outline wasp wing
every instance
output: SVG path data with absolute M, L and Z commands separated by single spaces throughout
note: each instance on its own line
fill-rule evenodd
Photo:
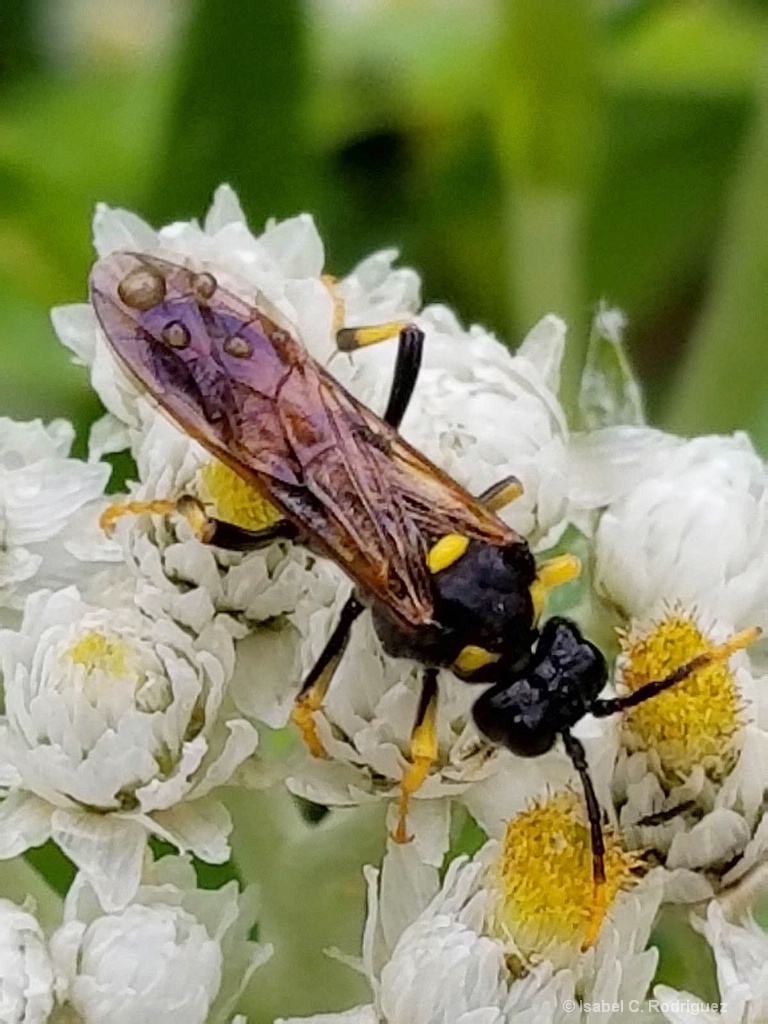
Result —
M 431 542 L 452 531 L 497 544 L 516 543 L 517 535 L 361 404 L 312 359 L 262 298 L 250 305 L 217 285 L 214 277 L 146 254 L 115 253 L 96 263 L 91 276 L 91 300 L 108 342 L 119 360 L 176 423 L 276 505 L 322 553 L 332 558 L 362 589 L 407 624 L 416 627 L 432 619 L 432 590 L 424 556 Z

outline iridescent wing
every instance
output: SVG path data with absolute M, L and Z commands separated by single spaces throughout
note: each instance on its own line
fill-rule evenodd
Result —
M 449 532 L 505 546 L 519 542 L 519 536 L 401 438 L 393 429 L 363 406 L 313 360 L 263 299 L 250 305 L 219 286 L 214 277 L 153 256 L 117 252 L 96 263 L 90 279 L 91 300 L 108 341 L 119 360 L 176 423 L 278 507 L 317 550 L 333 559 L 366 594 L 385 604 L 396 617 L 414 627 L 432 620 L 432 593 L 425 557 L 431 543 Z

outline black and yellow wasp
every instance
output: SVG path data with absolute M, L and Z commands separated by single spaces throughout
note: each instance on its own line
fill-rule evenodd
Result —
M 605 910 L 604 847 L 600 812 L 582 744 L 570 730 L 584 715 L 607 716 L 638 705 L 716 659 L 723 659 L 755 638 L 750 630 L 626 697 L 600 698 L 608 676 L 604 657 L 567 618 L 551 618 L 538 627 L 545 592 L 578 573 L 578 561 L 568 555 L 537 566 L 527 543 L 496 514 L 522 490 L 513 476 L 475 498 L 401 438 L 397 432 L 418 378 L 424 335 L 412 323 L 339 330 L 338 345 L 345 352 L 398 334 L 398 353 L 389 404 L 379 419 L 312 359 L 280 317 L 262 298 L 249 304 L 220 287 L 214 275 L 149 255 L 125 252 L 111 255 L 95 264 L 90 281 L 91 301 L 116 358 L 177 424 L 267 499 L 274 512 L 270 524 L 254 533 L 208 517 L 195 499 L 133 503 L 107 513 L 106 524 L 122 511 L 180 511 L 197 525 L 199 534 L 214 545 L 248 549 L 284 536 L 332 559 L 356 585 L 321 656 L 302 686 L 292 715 L 314 753 L 322 753 L 313 725 L 357 617 L 368 607 L 386 652 L 423 664 L 423 686 L 401 790 L 399 823 L 395 838 L 404 842 L 409 801 L 438 757 L 435 721 L 438 669 L 450 669 L 466 682 L 488 684 L 473 706 L 474 719 L 482 735 L 524 757 L 544 754 L 561 740 L 582 782 L 590 826 L 595 897 L 584 945 L 593 943 Z

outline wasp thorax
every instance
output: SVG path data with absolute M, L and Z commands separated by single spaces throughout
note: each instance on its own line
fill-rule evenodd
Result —
M 163 329 L 161 333 L 161 340 L 168 346 L 174 349 L 184 349 L 190 344 L 190 333 L 187 327 L 179 320 L 175 320 L 168 323 Z
M 195 296 L 198 300 L 206 301 L 212 298 L 218 287 L 218 283 L 215 277 L 207 271 L 193 276 L 192 285 Z
M 234 336 L 226 339 L 223 345 L 224 351 L 231 356 L 238 358 L 248 358 L 252 353 L 252 345 L 250 341 L 240 336 Z
M 119 296 L 123 303 L 131 308 L 143 311 L 148 311 L 164 300 L 166 293 L 166 285 L 164 277 L 153 269 L 146 267 L 140 267 L 127 274 L 120 282 L 117 289 Z

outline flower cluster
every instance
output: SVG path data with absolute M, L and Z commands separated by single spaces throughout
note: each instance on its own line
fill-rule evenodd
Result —
M 245 531 L 257 531 L 271 510 L 253 486 L 163 414 L 156 400 L 121 369 L 90 303 L 53 310 L 54 329 L 89 375 L 106 412 L 90 431 L 88 462 L 70 458 L 73 430 L 64 422 L 0 423 L 0 662 L 5 700 L 0 725 L 0 859 L 9 870 L 27 850 L 52 841 L 78 869 L 63 904 L 38 920 L 34 905 L 0 901 L 0 1018 L 34 1024 L 170 1021 L 216 1024 L 245 1009 L 256 1019 L 356 1024 L 485 1024 L 589 1020 L 588 1005 L 643 1006 L 675 1023 L 703 1013 L 695 995 L 652 984 L 658 961 L 650 931 L 670 902 L 694 906 L 694 926 L 714 949 L 722 1006 L 711 1020 L 758 1021 L 768 1005 L 764 934 L 748 914 L 763 886 L 768 846 L 768 690 L 753 627 L 768 628 L 768 469 L 745 435 L 683 439 L 647 427 L 621 349 L 621 316 L 604 310 L 597 319 L 577 410 L 563 410 L 559 395 L 566 326 L 550 314 L 512 352 L 480 327 L 465 328 L 447 307 L 421 306 L 419 276 L 395 265 L 395 251 L 376 252 L 341 280 L 327 277 L 322 241 L 305 214 L 252 233 L 232 190 L 220 187 L 203 224 L 175 223 L 156 232 L 130 213 L 98 207 L 93 239 L 99 257 L 126 250 L 180 264 L 288 324 L 311 356 L 362 403 L 380 415 L 387 406 L 396 346 L 374 344 L 347 355 L 335 345 L 339 328 L 412 322 L 424 333 L 424 360 L 400 435 L 474 495 L 513 475 L 523 492 L 497 514 L 526 539 L 538 562 L 572 549 L 584 564 L 583 580 L 561 588 L 542 615 L 567 614 L 604 650 L 611 667 L 604 697 L 627 697 L 700 658 L 676 685 L 618 715 L 584 716 L 573 728 L 602 810 L 590 819 L 579 769 L 558 743 L 542 756 L 523 758 L 487 743 L 470 714 L 479 690 L 440 670 L 428 764 L 405 801 L 402 781 L 412 773 L 414 723 L 422 701 L 422 667 L 387 655 L 368 611 L 357 620 L 323 703 L 307 712 L 316 747 L 310 750 L 290 721 L 300 689 L 328 641 L 352 587 L 339 567 L 285 538 L 242 552 L 211 544 L 188 508 Z M 368 905 L 360 957 L 336 949 L 323 969 L 319 918 L 334 919 L 346 940 L 362 922 L 358 869 L 377 857 L 381 867 L 365 867 Z M 213 892 L 199 887 L 193 864 L 224 864 L 228 877 L 261 883 L 264 909 L 257 944 L 248 938 L 257 916 L 252 891 L 231 880 Z M 107 498 L 108 455 L 125 450 L 132 457 L 136 478 Z M 340 963 L 362 978 L 323 989 L 322 974 Z M 385 842 L 406 806 L 410 843 Z M 605 880 L 595 883 L 596 826 L 603 836 Z M 307 1017 L 325 999 L 332 1010 L 340 992 L 353 1009 Z M 306 992 L 288 992 L 287 979 L 302 971 Z M 723 655 L 725 640 L 745 636 Z

